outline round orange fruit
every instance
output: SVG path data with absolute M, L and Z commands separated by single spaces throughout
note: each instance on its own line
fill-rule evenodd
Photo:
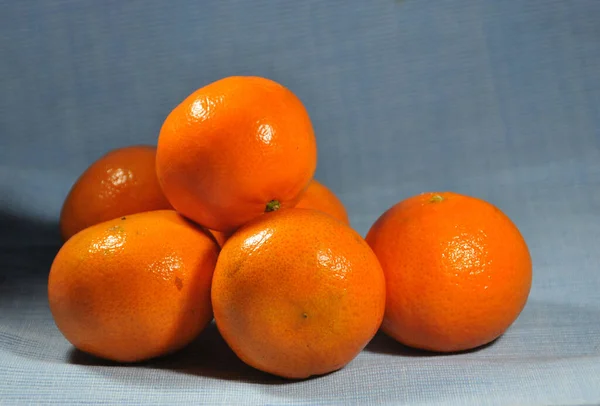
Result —
M 495 206 L 483 200 L 450 192 L 426 193 L 409 198 L 393 206 L 376 221 L 365 238 L 381 262 L 386 278 L 387 295 L 385 316 L 382 325 L 383 331 L 405 345 L 431 351 L 450 352 L 471 349 L 489 343 L 504 333 L 516 319 L 526 304 L 532 281 L 532 262 L 526 242 L 513 222 Z
M 213 236 L 217 242 L 220 247 L 222 247 L 225 243 L 227 241 L 228 237 L 230 234 L 223 232 L 212 230 L 208 230 Z
M 171 353 L 185 346 L 197 336 L 212 319 L 210 288 L 219 248 L 215 242 L 206 232 L 171 210 L 139 213 L 100 223 L 82 230 L 67 241 L 55 257 L 49 274 L 48 291 L 49 304 L 55 323 L 64 336 L 78 349 L 96 356 L 119 362 L 135 362 Z
M 315 180 L 312 180 L 305 192 L 296 206 L 298 208 L 305 208 L 319 210 L 330 215 L 348 225 L 350 224 L 347 212 L 343 204 L 335 194 L 323 184 Z
M 140 212 L 172 208 L 161 190 L 157 179 L 155 166 L 156 148 L 152 146 L 139 145 L 115 149 L 106 154 L 90 165 L 78 179 L 72 187 L 64 202 L 60 216 L 60 227 L 62 236 L 66 240 L 81 230 L 97 223 Z
M 384 276 L 376 257 L 363 239 L 352 229 L 328 215 L 315 210 L 293 208 L 262 216 L 248 223 L 233 234 L 222 249 L 214 274 L 212 288 L 212 300 L 216 324 L 223 338 L 242 361 L 257 369 L 286 378 L 304 378 L 334 371 L 348 364 L 365 346 L 378 330 L 383 316 L 385 301 L 385 285 Z
M 160 184 L 173 207 L 185 216 L 210 229 L 229 232 L 263 213 L 295 205 L 310 181 L 316 168 L 317 152 L 313 128 L 307 112 L 300 100 L 284 86 L 266 78 L 243 76 L 234 76 L 219 80 L 193 92 L 171 112 L 163 123 L 158 140 L 157 171 Z

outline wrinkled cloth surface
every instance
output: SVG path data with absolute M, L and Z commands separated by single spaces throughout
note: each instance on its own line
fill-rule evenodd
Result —
M 600 404 L 600 0 L 309 1 L 87 1 L 0 1 L 0 294 L 0 404 L 319 404 L 514 404 Z M 74 350 L 55 327 L 47 305 L 47 277 L 52 259 L 59 247 L 58 220 L 62 202 L 75 179 L 91 162 L 113 148 L 134 144 L 154 144 L 166 114 L 193 90 L 228 75 L 260 75 L 284 83 L 304 101 L 313 121 L 320 151 L 316 178 L 331 188 L 347 206 L 352 224 L 363 236 L 379 215 L 396 202 L 422 191 L 450 190 L 483 198 L 498 206 L 517 224 L 529 244 L 535 269 L 530 300 L 520 317 L 500 339 L 476 351 L 449 355 L 436 355 L 410 350 L 380 334 L 344 369 L 322 377 L 289 382 L 255 371 L 238 360 L 211 325 L 194 343 L 180 353 L 142 365 L 122 366 L 98 360 Z

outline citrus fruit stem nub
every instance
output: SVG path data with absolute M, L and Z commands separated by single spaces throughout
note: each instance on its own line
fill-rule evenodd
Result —
M 280 207 L 280 202 L 277 200 L 272 200 L 268 203 L 267 204 L 265 210 L 265 212 L 270 212 L 278 210 Z
M 430 199 L 430 202 L 433 203 L 438 203 L 444 201 L 442 200 L 446 200 L 441 195 L 435 194 L 437 195 L 433 195 Z

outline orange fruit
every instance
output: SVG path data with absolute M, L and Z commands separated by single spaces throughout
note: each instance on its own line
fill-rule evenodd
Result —
M 223 338 L 242 361 L 257 369 L 286 378 L 303 378 L 327 373 L 341 368 L 350 362 L 372 338 L 380 326 L 385 306 L 385 283 L 383 273 L 377 259 L 367 244 L 354 230 L 326 214 L 315 210 L 301 209 L 289 209 L 261 216 L 243 226 L 231 236 L 221 251 L 213 277 L 212 300 L 216 324 Z
M 381 327 L 383 331 L 405 345 L 422 349 L 443 352 L 450 352 L 470 349 L 489 343 L 504 333 L 516 319 L 526 304 L 532 281 L 532 262 L 526 242 L 513 222 L 495 206 L 483 200 L 450 192 L 426 193 L 409 198 L 393 206 L 376 221 L 365 238 L 381 262 L 386 278 L 387 296 L 385 317 Z
M 348 225 L 350 224 L 347 212 L 343 204 L 333 192 L 324 185 L 315 180 L 312 180 L 305 192 L 296 206 L 298 208 L 316 209 L 328 214 Z
M 218 246 L 207 233 L 171 210 L 140 213 L 108 221 L 86 228 L 69 239 L 60 250 L 52 263 L 48 284 L 49 305 L 57 327 L 76 348 L 99 357 L 121 362 L 135 362 L 167 354 L 183 347 L 195 338 L 212 319 L 210 296 L 210 286 L 218 254 Z
M 228 238 L 230 234 L 218 231 L 207 229 L 213 236 L 220 247 L 224 245 Z
M 156 175 L 155 164 L 156 148 L 152 146 L 140 145 L 116 149 L 111 151 L 97 160 L 83 172 L 72 187 L 64 202 L 60 216 L 60 227 L 62 236 L 66 240 L 79 231 L 92 225 L 126 215 L 147 211 L 171 208 L 160 187 Z
M 316 168 L 317 151 L 312 125 L 307 112 L 299 99 L 287 88 L 266 78 L 237 76 L 224 78 L 197 90 L 190 95 L 169 114 L 162 126 L 158 140 L 157 169 L 160 184 L 169 200 L 176 210 L 200 224 L 213 230 L 230 232 L 262 213 L 294 206 L 310 181 Z

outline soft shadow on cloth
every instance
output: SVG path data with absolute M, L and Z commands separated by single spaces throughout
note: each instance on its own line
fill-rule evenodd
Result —
M 459 362 L 469 359 L 481 362 L 496 362 L 510 360 L 517 362 L 532 362 L 592 356 L 600 356 L 600 345 L 594 337 L 600 337 L 600 309 L 534 301 L 529 303 L 515 324 L 501 337 L 489 344 L 470 351 L 447 354 L 440 354 L 417 350 L 404 346 L 380 332 L 374 338 L 364 350 L 357 365 L 368 360 L 371 368 L 377 368 L 375 359 L 384 357 L 386 364 L 418 363 Z M 142 387 L 146 381 L 145 374 L 136 374 L 142 371 L 171 372 L 194 376 L 264 384 L 284 384 L 297 381 L 289 381 L 256 370 L 243 363 L 229 348 L 213 322 L 190 345 L 175 353 L 144 362 L 132 364 L 121 364 L 101 359 L 75 349 L 56 331 L 51 338 L 54 354 L 46 354 L 45 361 L 67 365 L 78 365 L 95 374 L 103 375 L 111 379 L 134 379 L 138 375 Z M 42 342 L 19 340 L 20 323 L 14 322 L 7 325 L 7 331 L 3 333 L 3 350 L 21 357 L 39 359 L 35 349 L 44 346 Z M 40 329 L 38 333 L 31 330 L 29 336 L 42 341 L 49 339 L 46 335 L 51 318 L 49 313 L 38 315 L 47 322 L 30 325 L 29 330 Z M 12 300 L 19 301 L 26 296 L 44 300 L 42 278 L 38 275 L 39 282 L 36 287 L 21 293 L 21 298 L 16 292 Z M 582 324 L 589 326 L 589 336 L 586 341 L 570 333 L 582 328 Z M 536 350 L 532 352 L 530 342 L 532 334 L 537 341 Z M 357 367 L 353 362 L 340 371 Z M 328 379 L 326 375 L 310 379 Z M 3 295 L 11 293 L 1 288 Z
M 252 368 L 241 361 L 229 347 L 220 335 L 214 321 L 201 334 L 197 339 L 183 349 L 175 353 L 151 360 L 133 364 L 120 364 L 98 358 L 83 352 L 73 347 L 69 350 L 65 362 L 72 364 L 80 365 L 95 369 L 100 373 L 108 369 L 96 367 L 100 366 L 119 368 L 137 368 L 163 370 L 169 370 L 194 376 L 199 376 L 247 382 L 253 382 L 265 384 L 284 384 L 291 381 L 268 374 Z M 108 376 L 113 376 L 112 372 L 107 372 Z
M 59 247 L 62 243 L 58 223 L 36 219 L 19 214 L 13 213 L 0 209 L 0 249 L 40 246 L 51 247 Z
M 0 275 L 0 282 L 9 278 L 21 277 L 23 274 L 47 276 L 51 264 L 62 243 L 57 223 L 43 221 L 2 211 L 0 211 L 0 256 L 1 260 Z

